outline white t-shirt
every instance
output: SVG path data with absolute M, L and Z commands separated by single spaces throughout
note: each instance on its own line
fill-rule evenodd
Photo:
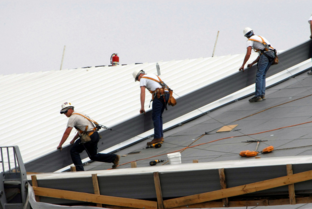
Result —
M 82 116 L 74 114 L 74 113 L 78 113 L 78 112 L 73 112 L 73 113 L 69 118 L 68 122 L 67 127 L 76 127 L 80 130 L 84 132 L 87 125 L 88 127 L 87 131 L 93 131 L 94 126 L 93 125 L 91 122 Z M 83 113 L 79 112 L 81 114 L 89 118 L 91 118 L 90 117 Z
M 140 80 L 140 87 L 143 86 L 145 86 L 148 90 L 153 91 L 154 91 L 158 88 L 161 88 L 161 86 L 158 82 L 148 79 L 142 77 Z M 158 81 L 159 81 L 159 80 L 157 76 L 153 74 L 145 74 L 144 77 L 149 77 L 154 79 Z
M 311 15 L 308 21 L 309 25 L 311 20 L 312 22 L 312 15 Z
M 253 39 L 261 41 L 259 42 L 255 41 L 247 40 L 247 48 L 251 46 L 254 49 L 260 50 L 264 50 L 265 48 L 265 47 L 262 43 L 262 39 L 258 36 L 256 35 L 251 36 L 249 39 Z M 266 43 L 267 45 L 271 45 L 267 39 L 265 37 L 261 36 Z

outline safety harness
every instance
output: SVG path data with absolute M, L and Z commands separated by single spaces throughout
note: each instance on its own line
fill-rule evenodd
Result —
M 94 126 L 93 130 L 88 132 L 87 129 L 88 131 L 88 127 L 87 125 L 84 131 L 83 131 L 79 129 L 75 126 L 75 127 L 79 132 L 81 134 L 85 133 L 86 134 L 89 136 L 91 136 L 94 132 L 99 130 L 99 124 L 95 121 L 79 113 L 72 113 L 72 115 L 79 115 L 83 117 L 89 121 L 90 121 L 93 126 Z
M 163 87 L 161 88 L 154 89 L 156 90 L 154 91 L 149 90 L 152 95 L 153 95 L 153 99 L 154 99 L 154 95 L 158 93 L 159 93 L 159 97 L 158 98 L 163 95 L 167 92 L 169 93 L 169 87 L 161 80 L 159 76 L 157 76 L 159 80 L 158 82 L 156 79 L 155 79 L 148 77 L 143 76 L 142 78 L 143 78 L 147 79 L 152 80 L 158 83 Z
M 258 42 L 263 44 L 265 48 L 264 50 L 254 49 L 256 52 L 261 51 L 263 53 L 265 51 L 274 50 L 274 48 L 267 44 L 261 36 L 257 36 L 260 37 L 262 41 L 257 40 L 255 39 L 251 39 L 251 38 L 247 40 Z
M 262 54 L 268 58 L 271 63 L 272 61 L 272 65 L 280 63 L 279 62 L 279 58 L 278 60 L 276 49 L 275 49 L 271 46 L 266 43 L 262 37 L 258 35 L 258 37 L 260 37 L 262 41 L 261 41 L 254 39 L 251 38 L 247 40 L 258 42 L 264 45 L 265 49 L 261 50 L 257 49 L 254 49 L 255 52 L 257 52 L 261 51 L 261 56 Z M 272 58 L 268 56 L 265 52 L 267 52 L 268 51 L 274 51 L 275 58 Z
M 152 100 L 150 101 L 153 101 L 157 95 L 158 100 L 161 96 L 163 96 L 167 93 L 169 94 L 169 98 L 167 102 L 169 106 L 170 105 L 172 106 L 176 105 L 176 101 L 172 95 L 173 94 L 173 90 L 169 88 L 169 86 L 163 82 L 159 76 L 156 77 L 160 80 L 158 80 L 148 77 L 145 76 L 141 77 L 147 79 L 152 80 L 160 84 L 162 88 L 156 88 L 155 91 L 153 91 L 149 90 L 152 95 Z M 166 99 L 167 98 L 163 97 L 165 103 L 166 105 Z M 165 108 L 167 109 L 167 105 Z

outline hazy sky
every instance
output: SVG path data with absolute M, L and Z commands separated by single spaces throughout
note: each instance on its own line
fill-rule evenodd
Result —
M 243 53 L 246 51 L 246 39 L 243 35 L 243 29 L 247 26 L 253 28 L 254 32 L 267 38 L 277 50 L 286 50 L 308 40 L 310 35 L 309 26 L 307 21 L 312 12 L 312 0 L 263 0 L 259 1 L 253 0 L 114 0 L 36 0 L 19 1 L 11 0 L 0 0 L 0 53 L 1 57 L 0 68 L 0 74 L 7 74 L 59 70 L 64 46 L 66 46 L 63 69 L 109 64 L 111 54 L 115 52 L 119 55 L 121 64 L 129 64 L 137 62 L 151 62 L 198 58 L 211 56 L 218 29 L 220 31 L 215 56 Z

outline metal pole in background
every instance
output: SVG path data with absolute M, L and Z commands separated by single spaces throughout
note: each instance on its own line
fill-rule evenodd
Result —
M 218 31 L 215 44 L 214 47 L 213 54 L 212 52 L 212 57 L 214 57 L 214 53 L 215 51 L 218 38 L 219 34 L 219 31 Z
M 66 46 L 65 44 L 64 46 L 62 58 L 60 69 L 61 71 L 62 69 L 62 68 L 64 57 Z
M 160 68 L 159 64 L 157 63 L 156 62 L 157 75 L 160 76 L 161 75 Z

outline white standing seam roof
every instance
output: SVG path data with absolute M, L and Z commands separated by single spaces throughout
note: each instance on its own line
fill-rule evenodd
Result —
M 1 131 L 0 145 L 5 146 L 18 145 L 20 149 L 25 163 L 32 161 L 55 150 L 59 143 L 66 128 L 67 119 L 64 115 L 60 115 L 61 104 L 68 100 L 74 105 L 76 111 L 84 112 L 96 121 L 109 127 L 118 124 L 139 114 L 140 104 L 140 99 L 139 83 L 133 81 L 132 72 L 137 69 L 144 69 L 146 73 L 156 73 L 156 62 L 112 67 L 96 67 L 22 74 L 0 75 L 0 85 L 2 96 L 0 103 L 0 111 L 2 118 L 0 122 Z M 243 62 L 244 54 L 225 56 L 163 62 L 158 62 L 161 70 L 161 77 L 174 91 L 176 99 L 187 94 L 236 73 Z M 149 110 L 151 96 L 148 93 L 145 102 L 145 110 Z M 73 131 L 63 146 L 68 144 L 77 131 Z M 252 53 L 250 60 L 254 60 L 259 54 Z

